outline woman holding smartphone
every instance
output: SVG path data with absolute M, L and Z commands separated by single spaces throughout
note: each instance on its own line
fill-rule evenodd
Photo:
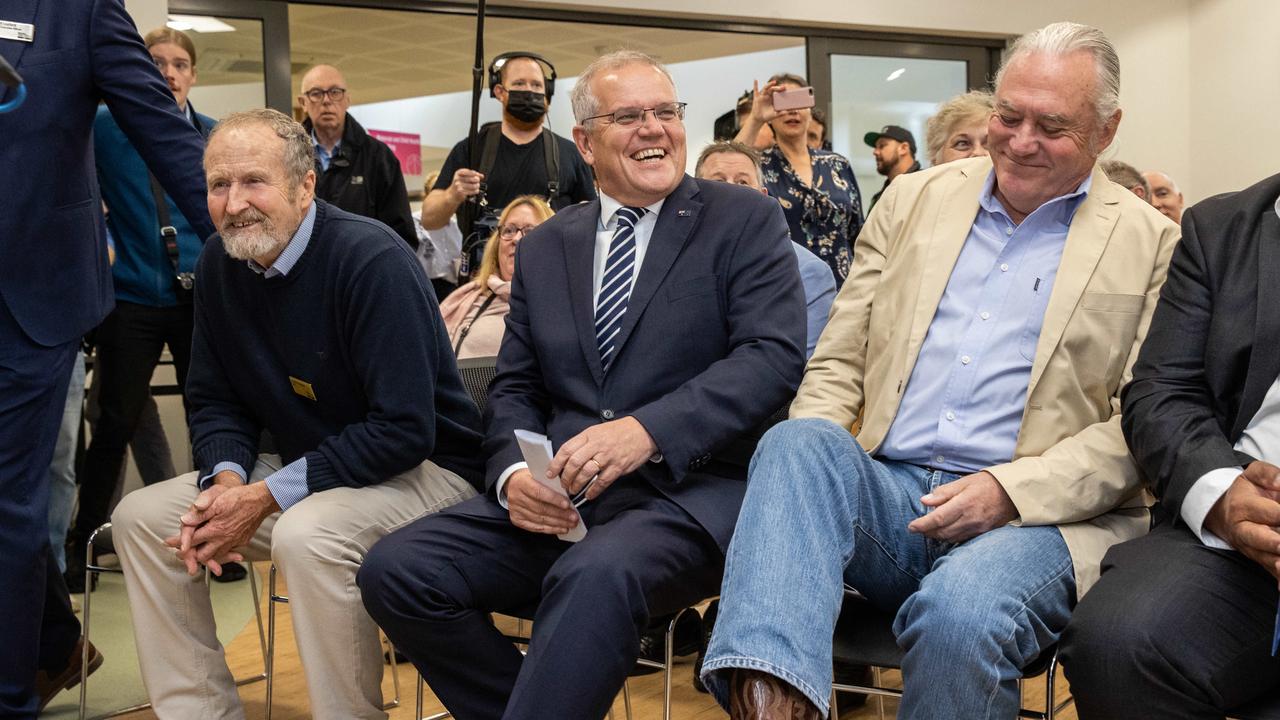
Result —
M 837 153 L 808 147 L 807 131 L 814 102 L 812 90 L 803 77 L 791 74 L 773 75 L 762 89 L 756 83 L 751 111 L 735 139 L 743 143 L 754 139 L 765 124 L 771 126 L 776 144 L 761 153 L 764 184 L 770 194 L 781 203 L 794 241 L 808 248 L 831 266 L 838 289 L 849 273 L 853 244 L 863 222 L 860 192 L 849 161 Z

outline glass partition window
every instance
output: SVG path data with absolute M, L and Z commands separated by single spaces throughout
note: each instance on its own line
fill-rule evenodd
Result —
M 191 22 L 203 16 L 177 16 L 171 18 L 169 25 L 188 33 L 197 51 L 197 81 L 191 90 L 189 97 L 194 107 L 203 114 L 219 119 L 233 112 L 263 107 L 265 103 L 263 24 L 260 20 L 221 17 L 215 18 L 204 16 L 218 24 Z
M 865 133 L 879 130 L 886 125 L 897 125 L 911 131 L 917 143 L 917 158 L 924 167 L 929 166 L 925 154 L 925 124 L 940 103 L 967 91 L 967 63 L 961 60 L 918 59 L 897 57 L 832 54 L 830 58 L 831 82 L 831 113 L 833 124 L 829 131 L 834 150 L 850 159 L 864 197 L 864 210 L 871 196 L 883 186 L 884 177 L 877 173 L 871 148 L 864 143 Z
M 422 151 L 421 172 L 425 175 L 439 169 L 452 146 L 468 134 L 475 35 L 475 17 L 432 13 L 296 4 L 289 4 L 293 95 L 306 69 L 317 63 L 332 63 L 344 72 L 352 99 L 351 113 L 368 130 L 417 137 Z M 690 171 L 701 147 L 712 140 L 715 118 L 734 108 L 738 96 L 757 79 L 762 81 L 776 72 L 805 73 L 805 38 L 797 36 L 764 35 L 493 17 L 486 19 L 485 62 L 499 53 L 516 50 L 534 51 L 553 61 L 559 74 L 549 116 L 551 130 L 570 138 L 573 122 L 569 99 L 577 74 L 599 55 L 620 48 L 639 50 L 660 58 L 673 73 L 681 100 L 689 103 L 685 119 Z M 487 85 L 482 91 L 481 123 L 500 120 L 499 101 L 489 97 Z M 424 177 L 411 174 L 405 176 L 411 194 L 422 187 Z

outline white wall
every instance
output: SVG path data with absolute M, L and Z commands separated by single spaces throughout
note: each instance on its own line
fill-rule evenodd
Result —
M 1192 137 L 1191 162 L 1195 173 L 1195 198 L 1239 189 L 1280 171 L 1280 132 L 1276 129 L 1280 111 L 1280 55 L 1276 34 L 1280 24 L 1280 4 L 1271 0 L 1212 0 L 1192 3 L 1191 14 L 1192 28 L 1190 70 L 1194 92 L 1189 111 Z

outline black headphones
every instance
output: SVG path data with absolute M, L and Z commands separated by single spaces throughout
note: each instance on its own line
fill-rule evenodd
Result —
M 526 58 L 534 60 L 544 67 L 544 89 L 546 98 L 549 102 L 554 93 L 554 87 L 557 73 L 553 64 L 541 55 L 532 52 L 520 51 L 501 53 L 493 59 L 488 68 L 489 95 L 496 98 L 494 87 L 502 83 L 501 70 L 507 61 L 516 58 Z

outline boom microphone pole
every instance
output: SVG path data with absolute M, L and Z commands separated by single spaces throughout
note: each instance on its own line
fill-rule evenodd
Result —
M 22 104 L 26 97 L 27 91 L 22 78 L 4 58 L 0 55 L 0 82 L 5 86 L 16 89 L 14 97 L 10 100 L 0 104 L 0 113 L 8 112 L 15 109 Z

